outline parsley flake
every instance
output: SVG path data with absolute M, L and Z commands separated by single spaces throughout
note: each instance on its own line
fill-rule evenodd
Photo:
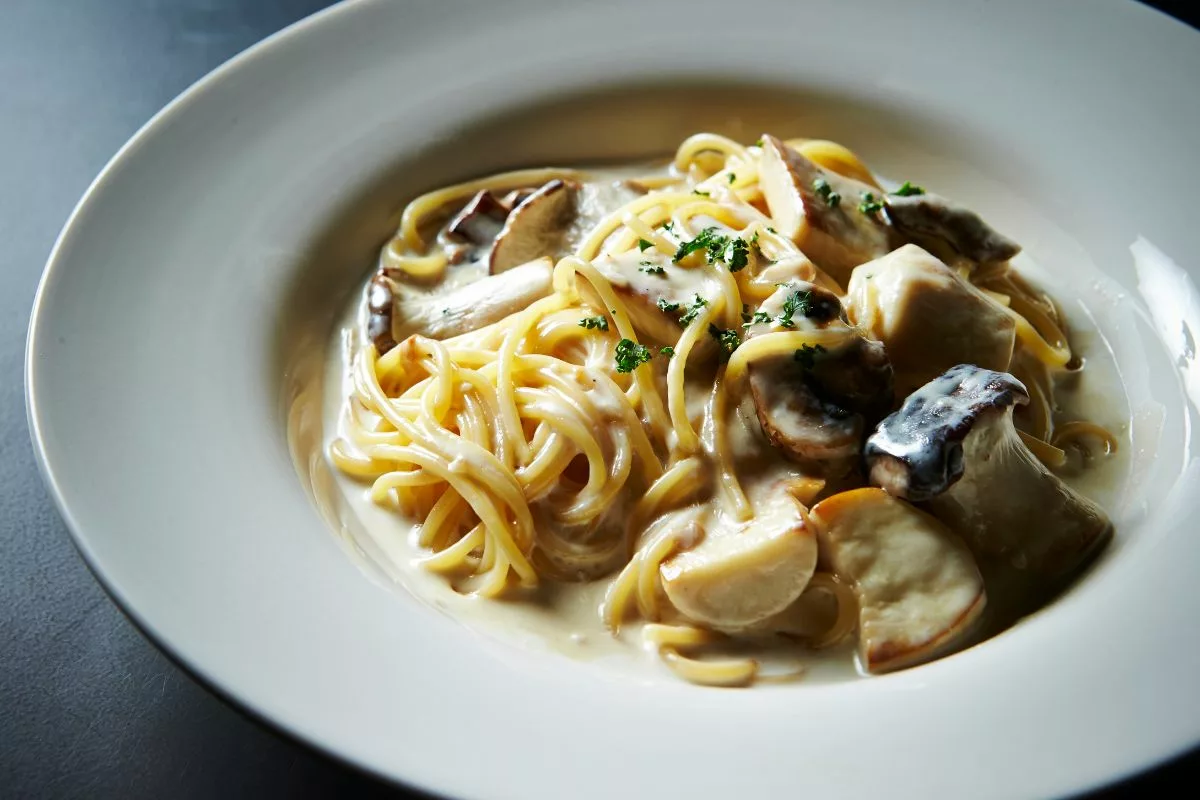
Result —
M 807 369 L 811 369 L 814 365 L 816 356 L 821 353 L 825 353 L 825 348 L 820 344 L 812 346 L 805 344 L 794 352 L 794 360 L 799 363 L 802 368 Z
M 731 272 L 737 272 L 747 266 L 749 258 L 749 244 L 740 237 L 730 237 L 717 233 L 717 227 L 708 227 L 691 240 L 681 243 L 673 259 L 677 263 L 695 252 L 704 252 L 710 264 L 721 260 L 727 264 Z
M 692 194 L 698 195 L 704 197 L 710 197 L 711 195 L 709 192 L 696 189 L 694 189 Z
M 735 173 L 730 173 L 728 176 L 728 183 L 731 185 L 735 182 L 737 177 Z
M 703 308 L 708 305 L 708 301 L 704 298 L 697 294 L 693 303 L 683 315 L 679 319 L 679 324 L 683 327 L 688 327 L 702 312 Z
M 900 187 L 890 194 L 904 197 L 925 194 L 925 190 L 921 187 L 913 184 L 908 181 L 904 181 Z
M 581 328 L 589 329 L 597 329 L 606 332 L 609 328 L 608 319 L 602 315 L 598 316 L 581 318 L 578 324 Z
M 768 323 L 771 321 L 771 317 L 767 313 L 760 311 L 756 311 L 752 316 L 748 314 L 743 314 L 744 321 L 743 326 L 744 328 L 748 328 L 755 324 Z
M 643 238 L 639 238 L 638 243 L 639 250 L 643 252 L 655 245 L 651 242 Z
M 805 290 L 795 290 L 785 300 L 783 306 L 783 312 L 778 319 L 780 326 L 788 328 L 795 327 L 793 318 L 796 313 L 806 316 L 810 310 L 812 299 L 812 292 Z
M 729 356 L 734 352 L 741 343 L 740 337 L 735 330 L 722 329 L 710 323 L 708 327 L 708 333 L 718 344 L 721 351 L 721 361 L 728 360 Z
M 656 304 L 659 309 L 665 313 L 672 313 L 677 312 L 680 308 L 680 304 L 675 302 L 670 302 L 662 298 L 658 299 Z
M 646 261 L 641 262 L 644 266 L 639 266 L 639 271 L 648 274 L 661 276 L 665 276 L 665 269 L 663 266 L 654 264 L 654 262 Z
M 652 357 L 649 349 L 645 346 L 623 338 L 618 342 L 615 352 L 615 358 L 617 373 L 627 373 L 631 372 L 640 365 L 649 361 Z
M 880 200 L 876 198 L 874 194 L 870 192 L 863 192 L 861 196 L 862 200 L 857 209 L 865 215 L 872 215 L 883 209 L 884 205 Z
M 836 208 L 839 204 L 841 199 L 841 195 L 834 191 L 826 179 L 819 177 L 814 180 L 812 185 L 815 192 L 826 204 L 832 208 Z
M 660 354 L 668 358 L 674 357 L 675 352 L 675 348 L 672 346 L 664 346 L 660 348 Z

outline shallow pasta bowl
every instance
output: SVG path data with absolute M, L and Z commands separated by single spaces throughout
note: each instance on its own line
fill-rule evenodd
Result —
M 1184 77 L 1200 74 L 1196 34 L 1135 4 L 922 4 L 657 1 L 564 7 L 542 0 L 505 3 L 351 3 L 318 15 L 266 41 L 206 78 L 153 119 L 107 166 L 72 216 L 49 261 L 32 317 L 28 353 L 28 409 L 42 468 L 83 555 L 115 598 L 158 643 L 233 700 L 317 747 L 388 778 L 459 797 L 778 796 L 794 795 L 1023 796 L 1067 794 L 1150 765 L 1200 741 L 1200 642 L 1186 635 L 1199 602 L 1200 541 L 1190 522 L 1200 504 L 1190 427 L 1197 390 L 1193 335 L 1200 303 L 1187 269 L 1200 244 L 1190 196 L 1200 174 L 1190 137 L 1200 126 L 1200 97 Z M 751 141 L 764 130 L 841 139 L 890 175 L 915 175 L 974 206 L 1022 241 L 1055 282 L 1085 304 L 1113 346 L 1133 411 L 1134 452 L 1123 492 L 1110 500 L 1119 538 L 1099 565 L 1062 600 L 990 642 L 931 665 L 877 679 L 720 691 L 625 675 L 480 637 L 354 563 L 313 504 L 289 454 L 288 437 L 318 436 L 294 415 L 316 377 L 335 319 L 360 285 L 407 199 L 434 186 L 507 167 L 657 156 L 699 128 Z

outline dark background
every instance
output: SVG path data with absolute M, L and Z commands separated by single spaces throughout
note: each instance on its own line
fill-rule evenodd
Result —
M 206 690 L 151 645 L 109 600 L 76 553 L 36 470 L 26 424 L 23 388 L 23 356 L 26 327 L 37 281 L 55 236 L 88 184 L 116 150 L 158 109 L 214 67 L 269 34 L 325 6 L 321 0 L 0 0 L 0 797 L 220 798 L 353 796 L 410 797 L 329 760 L 251 720 Z M 1113 798 L 1168 794 L 1168 787 L 1194 785 L 1200 773 L 1200 753 L 1195 753 L 1094 797 Z M 1200 18 L 1200 5 L 1184 11 L 1184 2 L 1154 2 L 1159 7 L 1195 25 Z

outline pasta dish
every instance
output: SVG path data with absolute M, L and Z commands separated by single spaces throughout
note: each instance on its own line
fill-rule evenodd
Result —
M 1021 247 L 966 208 L 915 183 L 880 180 L 848 149 L 831 141 L 764 137 L 750 145 L 703 132 L 685 140 L 667 166 L 613 170 L 537 169 L 505 173 L 432 191 L 411 201 L 365 290 L 342 417 L 327 455 L 339 472 L 365 483 L 370 500 L 412 523 L 415 557 L 459 592 L 518 604 L 541 584 L 603 584 L 595 625 L 615 634 L 631 630 L 676 674 L 696 683 L 737 687 L 769 678 L 757 653 L 779 647 L 808 652 L 853 645 L 862 672 L 877 674 L 913 666 L 971 646 L 1048 602 L 1089 564 L 1111 538 L 1112 526 L 1101 507 L 1068 485 L 1069 477 L 1094 468 L 1118 446 L 1117 436 L 1066 407 L 1061 392 L 1085 370 L 1058 304 L 1010 265 Z

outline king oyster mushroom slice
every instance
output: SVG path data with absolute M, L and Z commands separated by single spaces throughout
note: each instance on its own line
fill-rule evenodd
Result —
M 772 135 L 763 135 L 759 178 L 764 196 L 779 232 L 795 241 L 798 247 L 840 283 L 844 284 L 852 268 L 889 252 L 899 242 L 880 212 L 865 213 L 858 208 L 866 195 L 882 199 L 882 193 L 873 187 L 822 168 Z
M 777 491 L 756 504 L 754 518 L 739 524 L 716 512 L 697 524 L 704 533 L 697 544 L 665 561 L 659 568 L 665 594 L 676 610 L 693 621 L 720 630 L 744 629 L 783 611 L 798 599 L 813 575 L 817 559 L 817 541 L 799 502 L 779 486 Z
M 367 335 L 381 356 L 398 344 L 393 335 L 393 319 L 395 300 L 394 288 L 390 279 L 381 273 L 377 273 L 368 284 L 367 293 Z
M 1020 245 L 994 230 L 974 212 L 943 197 L 929 192 L 907 196 L 887 195 L 887 216 L 897 231 L 907 239 L 926 237 L 944 242 L 961 255 L 975 262 L 1008 261 L 1021 251 Z
M 935 257 L 916 245 L 909 244 L 853 270 L 845 303 L 850 318 L 871 337 L 883 343 L 896 374 L 898 385 L 916 389 L 955 364 L 968 363 L 1003 372 L 1009 368 L 1015 343 L 1015 323 L 1005 309 Z
M 492 275 L 502 273 L 538 257 L 557 255 L 562 248 L 562 238 L 575 215 L 575 194 L 579 185 L 556 179 L 548 182 L 520 202 L 509 215 L 503 227 L 497 235 L 490 255 L 489 268 Z
M 488 266 L 492 274 L 498 274 L 537 257 L 548 256 L 556 258 L 572 252 L 591 228 L 603 217 L 638 196 L 638 192 L 623 182 L 580 182 L 556 180 L 547 183 L 519 201 L 496 238 Z
M 892 371 L 882 344 L 867 339 L 845 320 L 839 300 L 830 292 L 805 281 L 793 280 L 781 285 L 760 307 L 756 318 L 769 317 L 770 321 L 754 322 L 747 327 L 747 339 L 780 331 L 845 330 L 847 342 L 835 347 L 804 350 L 754 361 L 748 368 L 748 381 L 759 422 L 768 439 L 798 461 L 832 475 L 844 473 L 857 461 L 865 430 L 892 406 Z M 784 327 L 789 306 L 792 327 Z
M 900 409 L 882 421 L 864 449 L 872 482 L 893 495 L 926 504 L 927 509 L 965 538 L 976 555 L 1016 574 L 1030 593 L 1052 592 L 1096 555 L 1111 537 L 1112 526 L 1102 510 L 1050 473 L 1022 442 L 1012 421 L 1013 406 L 1029 402 L 1027 388 L 1011 375 L 968 365 L 955 366 L 908 397 Z
M 445 229 L 447 237 L 452 240 L 478 246 L 490 245 L 502 229 L 511 211 L 511 206 L 498 199 L 490 191 L 484 190 L 475 194 L 467 204 L 450 220 Z
M 397 298 L 392 315 L 392 338 L 400 342 L 411 335 L 417 334 L 436 339 L 446 339 L 476 330 L 523 309 L 552 291 L 552 261 L 548 258 L 541 258 L 510 270 L 502 276 L 487 276 L 446 293 L 423 294 L 412 292 Z
M 959 538 L 935 518 L 879 489 L 867 488 L 838 493 L 818 503 L 811 512 L 821 545 L 822 556 L 837 575 L 851 585 L 859 604 L 859 652 L 862 665 L 872 673 L 890 672 L 931 660 L 967 645 L 986 603 L 984 582 L 969 550 Z

